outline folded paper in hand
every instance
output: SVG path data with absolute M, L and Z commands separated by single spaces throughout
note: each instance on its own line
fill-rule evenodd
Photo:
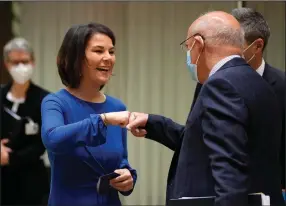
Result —
M 105 175 L 104 175 L 100 177 L 99 178 L 97 185 L 97 190 L 99 194 L 107 194 L 109 191 L 111 187 L 109 183 L 110 180 L 119 176 L 120 176 L 120 174 L 113 172 L 112 173 Z

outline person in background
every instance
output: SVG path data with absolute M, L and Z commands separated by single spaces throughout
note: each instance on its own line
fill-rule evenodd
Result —
M 35 63 L 33 51 L 28 41 L 23 38 L 14 38 L 6 44 L 3 51 L 4 57 L 4 63 L 13 80 L 13 81 L 1 87 L 1 178 L 1 205 L 42 205 L 44 197 L 49 192 L 49 179 L 48 172 L 41 157 L 44 153 L 45 149 L 41 139 L 40 131 L 41 123 L 41 117 L 40 113 L 41 103 L 43 99 L 49 92 L 33 83 L 31 79 L 35 67 Z
M 262 14 L 258 12 L 251 8 L 237 8 L 233 9 L 231 13 L 239 22 L 244 31 L 245 43 L 244 56 L 248 64 L 271 85 L 279 101 L 279 105 L 281 113 L 283 114 L 281 123 L 282 127 L 281 138 L 280 161 L 281 165 L 281 185 L 285 196 L 285 178 L 286 174 L 285 165 L 286 157 L 285 150 L 285 90 L 285 73 L 281 70 L 275 68 L 268 64 L 263 58 L 263 53 L 268 43 L 270 35 L 270 29 L 267 23 Z
M 132 193 L 137 177 L 136 170 L 132 169 L 128 163 L 127 146 L 127 129 L 122 127 L 127 125 L 130 115 L 122 101 L 114 97 L 104 94 L 101 90 L 109 80 L 113 72 L 113 67 L 115 63 L 115 35 L 107 26 L 96 23 L 73 25 L 65 35 L 57 57 L 57 66 L 61 81 L 67 87 L 47 96 L 42 103 L 42 139 L 47 150 L 51 165 L 51 187 L 49 199 L 49 205 L 121 205 L 118 192 L 126 196 Z M 105 193 L 100 193 L 97 189 L 97 184 L 102 176 L 113 172 L 118 173 L 119 176 L 110 180 L 110 186 Z

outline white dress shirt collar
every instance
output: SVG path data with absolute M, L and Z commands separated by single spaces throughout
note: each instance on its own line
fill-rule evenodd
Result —
M 257 72 L 260 76 L 264 76 L 263 75 L 265 68 L 265 63 L 264 59 L 262 59 L 262 63 L 261 64 L 256 71 L 257 71 Z
M 222 59 L 214 65 L 210 72 L 209 77 L 219 70 L 224 64 L 232 59 L 237 57 L 241 58 L 241 56 L 237 55 L 232 55 L 227 57 L 226 57 Z

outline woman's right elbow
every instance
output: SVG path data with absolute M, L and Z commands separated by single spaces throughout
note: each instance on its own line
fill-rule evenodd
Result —
M 51 131 L 43 132 L 42 137 L 43 143 L 46 149 L 51 152 L 53 153 L 57 153 L 61 154 L 66 153 L 71 150 L 70 149 L 67 142 L 64 142 L 62 138 L 59 137 L 55 134 L 54 134 L 53 130 L 49 130 Z

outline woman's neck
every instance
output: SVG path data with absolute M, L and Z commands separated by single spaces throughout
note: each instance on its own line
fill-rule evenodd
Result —
M 26 93 L 30 85 L 30 81 L 27 81 L 27 82 L 23 84 L 19 84 L 15 82 L 14 81 L 11 87 L 10 92 L 12 93 L 13 97 L 18 98 L 24 98 L 26 97 Z
M 80 85 L 78 88 L 67 88 L 68 91 L 75 96 L 85 101 L 96 103 L 100 103 L 104 102 L 106 98 L 104 94 L 103 93 L 99 91 L 100 87 L 101 86 L 96 87 Z

